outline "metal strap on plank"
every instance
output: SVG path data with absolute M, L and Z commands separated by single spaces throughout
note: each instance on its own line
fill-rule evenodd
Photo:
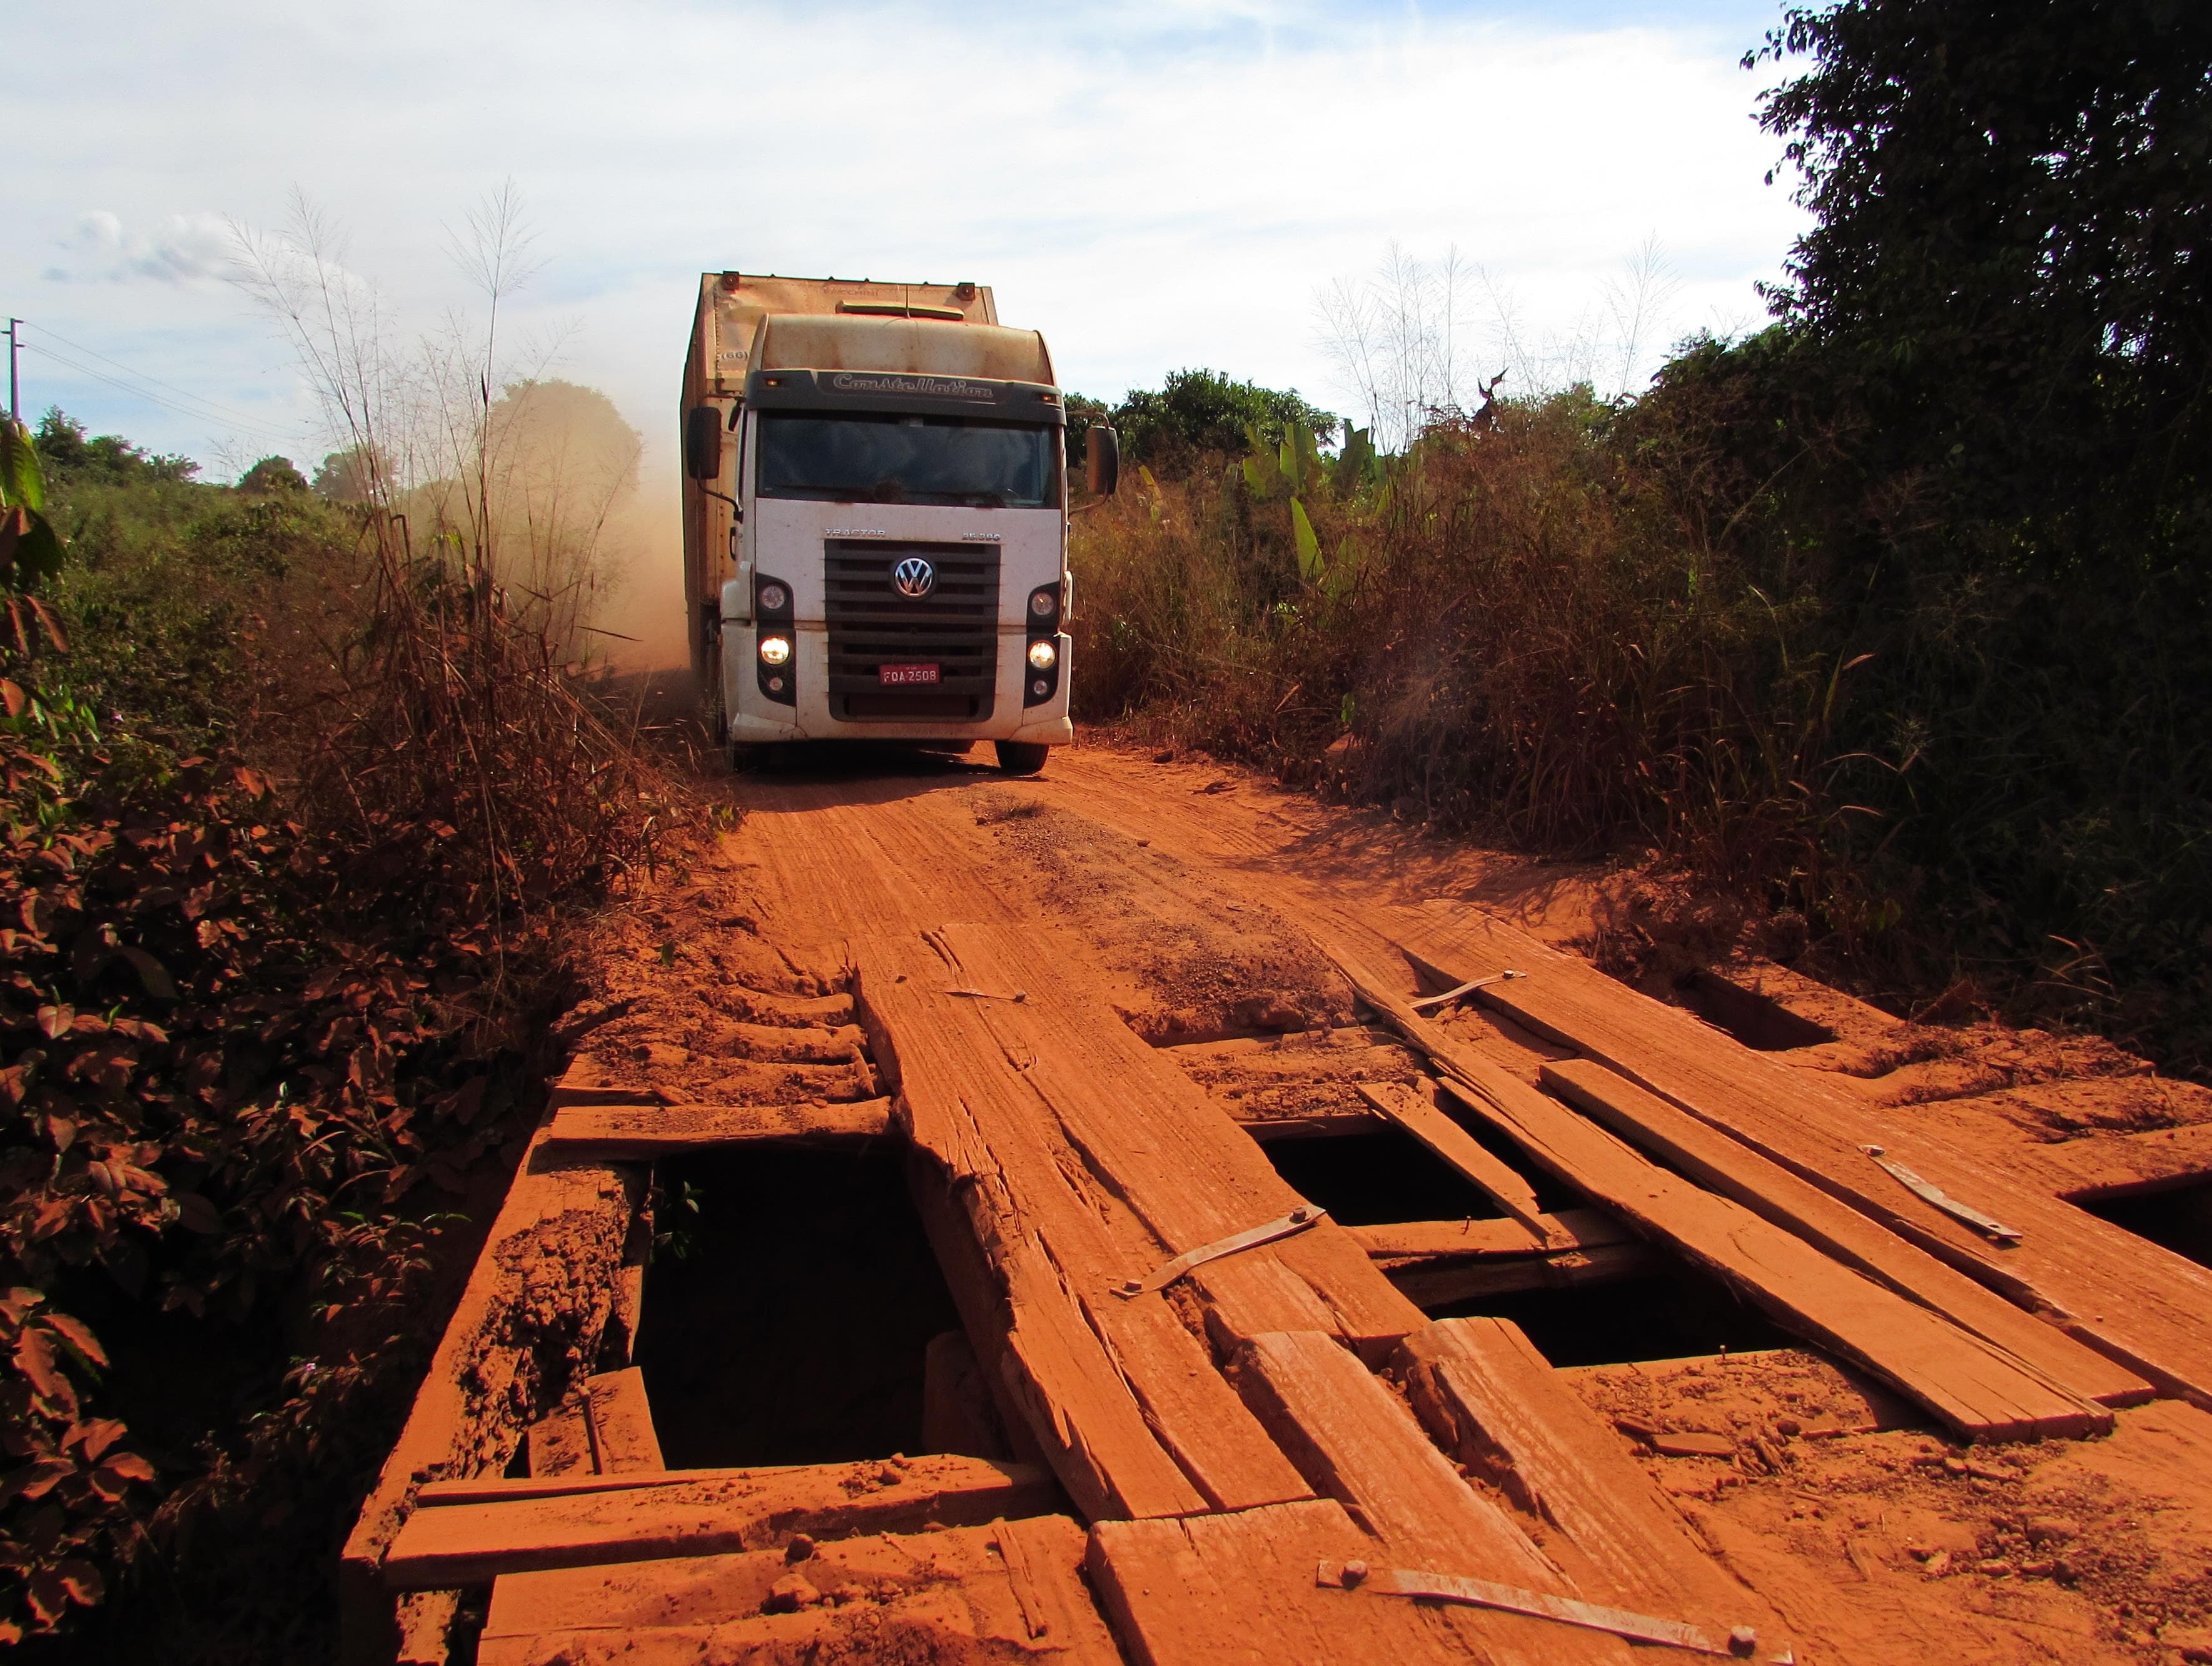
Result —
M 1887 1158 L 1883 1146 L 1866 1146 L 1860 1148 L 1887 1172 L 1935 1207 L 1976 1229 L 2004 1248 L 2020 1243 L 2024 1234 L 1999 1222 L 1993 1218 L 1953 1198 L 1909 1168 Z
M 1407 1004 L 1417 1012 L 1426 1009 L 1441 1007 L 1456 1001 L 1479 988 L 1498 982 L 1524 978 L 1528 974 L 1510 969 L 1498 973 L 1476 977 L 1436 995 L 1413 1000 Z
M 1201 1264 L 1306 1231 L 1327 1217 L 1328 1210 L 1306 1204 L 1291 1211 L 1286 1215 L 1190 1250 L 1166 1262 L 1145 1279 L 1126 1280 L 1113 1292 L 1124 1299 L 1165 1288 Z
M 1468 1577 L 1414 1570 L 1370 1570 L 1364 1561 L 1320 1561 L 1315 1583 L 1322 1586 L 1497 1609 L 1607 1633 L 1631 1640 L 1725 1657 L 1750 1658 L 1759 1645 L 1753 1627 L 1736 1626 L 1721 1641 L 1692 1625 Z M 1793 1666 L 1794 1652 L 1787 1649 L 1774 1659 L 1774 1666 Z

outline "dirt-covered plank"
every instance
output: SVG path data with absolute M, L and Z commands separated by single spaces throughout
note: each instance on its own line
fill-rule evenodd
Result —
M 1476 1577 L 1556 1596 L 1580 1596 L 1510 1514 L 1459 1474 L 1400 1402 L 1348 1352 L 1323 1335 L 1306 1333 L 1255 1336 L 1239 1348 L 1238 1387 L 1318 1492 L 1341 1501 L 1378 1541 L 1379 1560 L 1386 1566 Z M 1626 1663 L 1628 1651 L 1619 1640 L 1514 1615 L 1462 1610 L 1448 1617 L 1448 1626 L 1492 1658 L 1528 1657 L 1554 1662 Z
M 1844 1266 L 1798 1237 L 1656 1165 L 1565 1105 L 1457 1043 L 1413 1011 L 1391 976 L 1360 964 L 1346 953 L 1345 968 L 1364 999 L 1437 1065 L 1449 1089 L 1546 1170 L 1613 1210 L 1646 1237 L 1668 1244 L 1741 1292 L 1785 1326 L 1899 1388 L 1967 1438 L 2016 1439 L 2110 1431 L 2112 1414 L 2103 1407 L 2045 1379 L 2007 1353 Z
M 1030 1662 L 1045 1656 L 1073 1666 L 1120 1666 L 1114 1643 L 1081 1581 L 1085 1532 L 1066 1516 L 1048 1516 L 904 1535 L 884 1534 L 817 1544 L 794 1560 L 785 1552 L 763 1551 L 508 1575 L 496 1580 L 477 1657 L 482 1666 L 696 1666 L 700 1661 L 893 1659 L 971 1663 Z
M 1577 1059 L 1542 1067 L 1543 1085 L 1670 1166 L 1809 1242 L 1838 1260 L 2014 1354 L 2045 1377 L 2082 1397 L 2115 1407 L 2141 1403 L 2154 1396 L 2152 1384 L 2018 1307 L 1789 1170 L 1601 1066 Z
M 1304 1496 L 1305 1487 L 1239 1402 L 1164 1295 L 1122 1299 L 1113 1290 L 1166 1255 L 1090 1149 L 1071 1140 L 1031 1049 L 1010 1050 L 990 1024 L 991 1009 L 1014 1002 L 951 991 L 999 988 L 997 964 L 959 971 L 919 935 L 857 939 L 852 946 L 858 1003 L 886 1077 L 898 1086 L 897 1117 L 914 1150 L 921 1208 L 972 1338 L 1017 1415 L 1088 1516 L 1166 1516 Z
M 1041 952 L 1032 934 L 1006 928 L 951 925 L 933 936 L 957 985 L 1021 994 L 1024 999 L 972 1000 L 1000 1052 L 1030 1084 L 1068 1144 L 1152 1234 L 1163 1260 L 1281 1217 L 1304 1202 L 1206 1094 L 1117 1019 L 1106 991 L 1071 976 L 1065 964 Z M 1327 1221 L 1309 1231 L 1198 1268 L 1188 1280 L 1209 1306 L 1208 1322 L 1237 1336 L 1281 1329 L 1333 1329 L 1373 1359 L 1385 1358 L 1397 1338 L 1422 1321 L 1340 1228 Z M 1124 1266 L 1121 1277 L 1142 1277 L 1148 1264 Z
M 975 1525 L 999 1517 L 1043 1513 L 1060 1506 L 1062 1495 L 1051 1474 L 1038 1468 L 940 1455 L 902 1460 L 745 1470 L 663 1472 L 647 1485 L 557 1491 L 520 1488 L 505 1496 L 461 1502 L 432 1502 L 415 1511 L 399 1531 L 382 1566 L 386 1582 L 398 1587 L 462 1587 L 518 1572 L 773 1547 L 801 1533 L 817 1538 L 918 1529 L 927 1523 Z
M 753 1143 L 846 1149 L 888 1134 L 890 1100 L 878 1097 L 850 1102 L 752 1105 L 661 1104 L 599 1104 L 567 1106 L 556 1113 L 546 1142 L 564 1158 L 649 1162 L 672 1153 L 712 1146 Z
M 1418 1416 L 1445 1451 L 1505 1493 L 1519 1507 L 1559 1528 L 1578 1554 L 1583 1595 L 1609 1605 L 1687 1620 L 1717 1636 L 1749 1623 L 1771 1645 L 1777 1631 L 1765 1605 L 1723 1572 L 1691 1538 L 1681 1518 L 1613 1432 L 1509 1321 L 1479 1318 L 1444 1321 L 1407 1339 L 1394 1365 Z
M 2057 1318 L 2068 1333 L 2167 1392 L 2212 1405 L 2212 1335 L 2202 1318 L 2212 1307 L 2212 1272 L 2051 1196 L 2047 1183 L 1967 1152 L 1806 1072 L 1746 1047 L 1692 1016 L 1627 990 L 1581 959 L 1545 948 L 1503 921 L 1455 904 L 1431 904 L 1420 909 L 1377 909 L 1370 917 L 1418 969 L 1445 986 L 1511 967 L 1531 976 L 1482 988 L 1474 997 L 1688 1111 L 1994 1289 Z M 2002 1250 L 1891 1178 L 1864 1153 L 1869 1145 L 2027 1235 Z
M 389 1659 L 397 1642 L 392 1602 L 378 1588 L 383 1560 L 424 1481 L 505 1468 L 532 1419 L 551 1411 L 564 1388 L 596 1362 L 603 1336 L 616 1314 L 622 1257 L 645 1183 L 639 1170 L 555 1161 L 544 1152 L 542 1123 L 493 1225 L 428 1369 L 406 1422 L 344 1544 L 340 1566 L 343 1657 L 349 1662 Z
M 1315 1574 L 1319 1561 L 1367 1558 L 1376 1548 L 1335 1499 L 1315 1499 L 1238 1512 L 1175 1520 L 1098 1523 L 1091 1529 L 1085 1570 L 1127 1659 L 1138 1666 L 1340 1666 L 1351 1661 L 1390 1666 L 1437 1666 L 1470 1659 L 1463 1642 L 1437 1614 L 1413 1603 L 1317 1586 Z

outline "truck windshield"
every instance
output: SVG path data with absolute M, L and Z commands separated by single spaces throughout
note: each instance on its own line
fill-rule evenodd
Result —
M 929 416 L 867 414 L 807 415 L 764 412 L 761 417 L 757 491 L 763 496 L 853 502 L 902 502 L 986 507 L 1046 507 L 1052 500 L 1057 431 L 1048 428 Z

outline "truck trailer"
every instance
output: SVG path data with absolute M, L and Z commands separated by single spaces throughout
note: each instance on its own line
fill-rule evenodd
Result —
M 711 728 L 739 768 L 769 745 L 798 740 L 859 739 L 959 746 L 989 739 L 1007 773 L 1032 774 L 1073 733 L 1069 717 L 1066 414 L 1042 335 L 1000 325 L 988 287 L 781 277 L 728 271 L 702 275 L 684 380 L 685 579 L 692 664 Z M 1119 459 L 1111 430 L 1094 429 L 1086 452 L 1091 490 L 1111 493 Z

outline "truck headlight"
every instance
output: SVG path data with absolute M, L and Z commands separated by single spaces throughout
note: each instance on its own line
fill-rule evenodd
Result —
M 769 635 L 761 639 L 758 647 L 759 657 L 764 664 L 773 666 L 780 666 L 787 663 L 791 656 L 791 645 L 788 640 L 780 635 Z
M 1056 645 L 1050 640 L 1039 640 L 1030 642 L 1028 650 L 1028 661 L 1037 671 L 1046 671 L 1051 669 L 1057 660 Z

